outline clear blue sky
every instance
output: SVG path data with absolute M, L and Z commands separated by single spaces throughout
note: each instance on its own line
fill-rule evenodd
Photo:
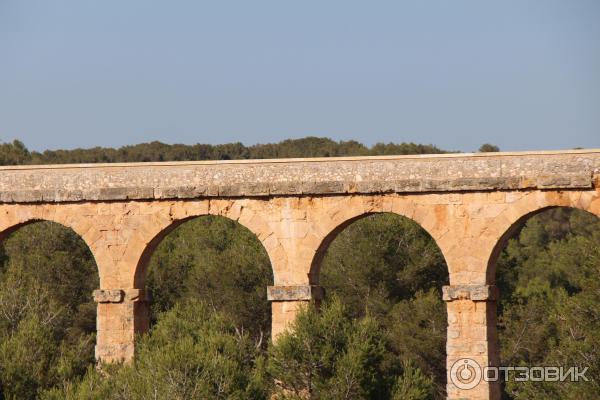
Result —
M 238 141 L 248 144 L 270 142 L 311 135 L 358 140 L 365 143 L 410 141 L 435 144 L 446 149 L 473 150 L 486 141 L 497 144 L 504 150 L 556 149 L 577 147 L 600 147 L 600 0 L 398 1 L 170 1 L 0 0 L 0 140 L 21 139 L 31 149 L 113 146 L 158 140 L 169 143 L 220 143 Z

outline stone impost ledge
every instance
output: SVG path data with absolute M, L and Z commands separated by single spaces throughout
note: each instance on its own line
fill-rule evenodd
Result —
M 324 296 L 324 288 L 317 285 L 292 285 L 288 286 L 267 286 L 267 297 L 269 301 L 300 301 L 321 300 Z
M 443 300 L 446 301 L 462 300 L 483 301 L 493 301 L 498 299 L 498 290 L 496 286 L 492 285 L 450 285 L 443 287 Z
M 145 289 L 99 289 L 93 291 L 93 298 L 96 303 L 112 303 L 135 302 L 148 302 L 151 298 L 149 290 Z

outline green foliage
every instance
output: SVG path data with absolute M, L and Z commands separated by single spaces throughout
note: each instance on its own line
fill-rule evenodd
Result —
M 394 377 L 401 369 L 401 360 L 411 360 L 425 373 L 434 377 L 439 398 L 443 397 L 445 390 L 445 352 L 447 324 L 445 306 L 441 299 L 441 288 L 448 281 L 448 270 L 440 250 L 427 232 L 412 220 L 393 214 L 384 213 L 367 216 L 346 227 L 332 242 L 323 261 L 321 272 L 321 284 L 327 288 L 327 292 L 343 299 L 350 315 L 355 318 L 370 315 L 380 323 L 380 328 L 386 337 L 385 374 Z
M 223 217 L 205 216 L 185 222 L 168 235 L 160 244 L 154 252 L 149 269 L 148 286 L 152 291 L 154 300 L 152 307 L 153 314 L 168 310 L 180 301 L 193 298 L 201 299 L 215 309 L 223 312 L 232 317 L 239 330 L 247 331 L 254 337 L 268 337 L 270 333 L 271 315 L 270 305 L 265 300 L 266 287 L 272 284 L 272 271 L 268 256 L 261 243 L 255 235 L 238 223 Z
M 30 153 L 23 143 L 15 139 L 12 143 L 0 143 L 0 165 L 17 165 L 26 164 L 31 161 L 31 155 Z
M 412 298 L 418 290 L 440 289 L 447 282 L 448 274 L 444 259 L 436 244 L 426 232 L 415 222 L 395 214 L 385 213 L 367 216 L 351 224 L 333 240 L 323 260 L 320 282 L 330 292 L 338 294 L 346 302 L 353 316 L 360 316 L 368 312 L 375 316 L 382 316 L 390 312 L 391 308 L 399 301 Z
M 264 381 L 263 364 L 260 347 L 246 334 L 238 330 L 230 317 L 213 311 L 211 306 L 194 300 L 184 303 L 180 303 L 160 317 L 157 324 L 150 334 L 141 339 L 135 367 L 136 373 L 127 378 L 133 387 L 137 382 L 140 389 L 134 389 L 134 393 L 140 393 L 140 399 L 148 398 L 152 392 L 161 394 L 163 398 L 197 399 L 212 398 L 265 398 L 264 390 L 270 386 Z
M 393 388 L 392 400 L 428 400 L 434 398 L 434 383 L 432 379 L 423 374 L 423 372 L 410 361 L 403 361 L 403 374 L 399 376 Z
M 281 335 L 275 344 L 269 348 L 269 372 L 277 383 L 276 399 L 300 399 L 306 396 L 311 399 L 362 399 L 381 398 L 388 385 L 386 378 L 381 372 L 381 363 L 385 350 L 382 334 L 376 321 L 369 316 L 357 320 L 350 318 L 342 302 L 336 298 L 326 303 L 318 313 L 313 307 L 307 307 L 300 312 L 291 330 Z
M 98 285 L 97 270 L 91 254 L 85 244 L 73 231 L 55 223 L 39 222 L 21 228 L 3 242 L 0 253 L 0 398 L 11 399 L 35 398 L 39 391 L 58 384 L 62 384 L 84 373 L 89 363 L 93 362 L 93 354 L 95 327 L 95 308 L 90 294 Z
M 195 300 L 176 305 L 170 310 L 159 315 L 157 323 L 148 334 L 141 338 L 138 345 L 135 364 L 116 366 L 105 366 L 103 372 L 90 368 L 82 380 L 65 386 L 47 391 L 42 398 L 47 399 L 122 399 L 135 400 L 158 399 L 172 400 L 217 399 L 261 400 L 267 399 L 271 383 L 265 372 L 265 362 L 260 347 L 247 335 L 237 330 L 232 320 L 224 314 L 213 311 L 209 305 Z
M 597 278 L 600 271 L 600 220 L 591 214 L 571 209 L 550 209 L 530 218 L 516 237 L 510 240 L 499 261 L 497 275 L 502 295 L 499 319 L 502 365 L 539 365 L 589 368 L 586 374 L 591 382 L 516 382 L 510 379 L 505 386 L 505 397 L 517 399 L 570 399 L 593 398 L 600 390 L 600 284 Z
M 324 304 L 318 312 L 315 307 L 305 307 L 299 314 L 291 329 L 282 335 L 269 350 L 269 372 L 277 384 L 275 391 L 275 399 L 288 399 L 433 399 L 439 395 L 432 377 L 426 375 L 409 357 L 396 364 L 398 376 L 391 373 L 386 357 L 389 348 L 386 330 L 370 315 L 354 318 L 338 297 L 334 297 Z
M 22 142 L 16 141 L 9 143 L 0 143 L 0 165 L 37 164 L 94 163 L 129 162 L 174 161 L 211 160 L 283 158 L 316 157 L 353 156 L 446 153 L 433 145 L 424 145 L 412 143 L 388 144 L 378 143 L 370 148 L 356 141 L 334 141 L 328 138 L 308 137 L 299 139 L 290 139 L 277 143 L 246 146 L 240 143 L 233 143 L 217 145 L 199 144 L 190 145 L 178 144 L 169 145 L 157 141 L 121 147 L 117 149 L 96 147 L 88 149 L 58 150 L 49 150 L 42 152 L 29 152 Z
M 420 373 L 425 374 L 434 385 L 436 398 L 443 398 L 445 394 L 446 372 L 446 352 L 447 320 L 446 309 L 438 289 L 432 288 L 428 292 L 418 291 L 412 299 L 403 300 L 395 305 L 385 320 L 385 330 L 391 352 L 395 357 L 394 361 L 401 360 L 419 369 Z
M 0 346 L 0 370 L 3 396 L 7 399 L 34 398 L 39 388 L 47 386 L 52 377 L 47 373 L 51 366 L 57 349 L 53 341 L 53 335 L 52 328 L 47 325 L 46 321 L 40 321 L 39 316 L 33 315 L 21 320 L 16 329 L 10 336 L 5 337 Z
M 492 144 L 486 143 L 482 145 L 481 145 L 478 151 L 481 152 L 499 152 L 500 150 L 501 149 L 497 146 Z

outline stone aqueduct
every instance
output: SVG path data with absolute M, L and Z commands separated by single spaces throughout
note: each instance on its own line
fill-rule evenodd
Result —
M 97 358 L 107 362 L 134 357 L 134 334 L 148 330 L 148 296 L 145 290 L 146 270 L 152 251 L 164 236 L 180 223 L 197 216 L 220 215 L 236 220 L 256 235 L 268 253 L 273 270 L 274 287 L 268 287 L 268 298 L 272 303 L 272 332 L 275 337 L 292 321 L 300 304 L 322 295 L 319 285 L 319 269 L 322 256 L 337 233 L 352 221 L 372 213 L 387 212 L 396 213 L 416 221 L 432 236 L 443 253 L 449 269 L 449 285 L 442 290 L 448 313 L 447 368 L 462 357 L 472 358 L 482 365 L 492 365 L 498 362 L 496 319 L 495 261 L 508 236 L 529 216 L 548 207 L 563 206 L 579 208 L 600 216 L 600 149 L 554 152 L 504 153 L 237 161 L 68 165 L 0 167 L 0 231 L 3 237 L 24 224 L 41 220 L 53 221 L 71 228 L 85 240 L 95 258 L 99 270 L 100 288 L 93 293 L 97 304 Z M 448 399 L 499 399 L 499 386 L 483 382 L 471 390 L 462 390 L 448 383 Z

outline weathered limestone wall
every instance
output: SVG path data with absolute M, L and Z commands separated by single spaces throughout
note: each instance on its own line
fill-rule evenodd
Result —
M 600 150 L 517 155 L 416 157 L 399 157 L 250 162 L 246 163 L 180 163 L 104 166 L 0 167 L 0 238 L 24 224 L 39 220 L 50 220 L 71 228 L 83 238 L 92 251 L 99 269 L 100 287 L 93 295 L 98 304 L 96 355 L 105 362 L 133 358 L 135 334 L 148 329 L 148 296 L 145 290 L 147 262 L 160 240 L 178 224 L 200 215 L 220 215 L 239 222 L 256 235 L 268 253 L 273 270 L 273 286 L 264 289 L 272 305 L 274 338 L 287 328 L 301 305 L 324 295 L 319 283 L 320 261 L 331 240 L 350 222 L 372 213 L 391 212 L 410 218 L 420 224 L 438 244 L 448 264 L 450 285 L 443 290 L 448 313 L 447 369 L 463 357 L 471 358 L 483 366 L 497 363 L 496 302 L 499 295 L 494 287 L 496 258 L 510 231 L 528 216 L 547 207 L 562 206 L 579 208 L 600 216 Z M 499 386 L 482 383 L 472 390 L 461 390 L 448 381 L 448 399 L 499 399 Z
M 208 197 L 239 197 L 368 193 L 401 193 L 476 190 L 497 190 L 571 188 L 591 188 L 591 175 L 600 173 L 600 152 L 594 149 L 556 152 L 452 154 L 440 155 L 258 160 L 72 165 L 0 167 L 0 202 L 28 202 L 93 201 L 189 198 Z

